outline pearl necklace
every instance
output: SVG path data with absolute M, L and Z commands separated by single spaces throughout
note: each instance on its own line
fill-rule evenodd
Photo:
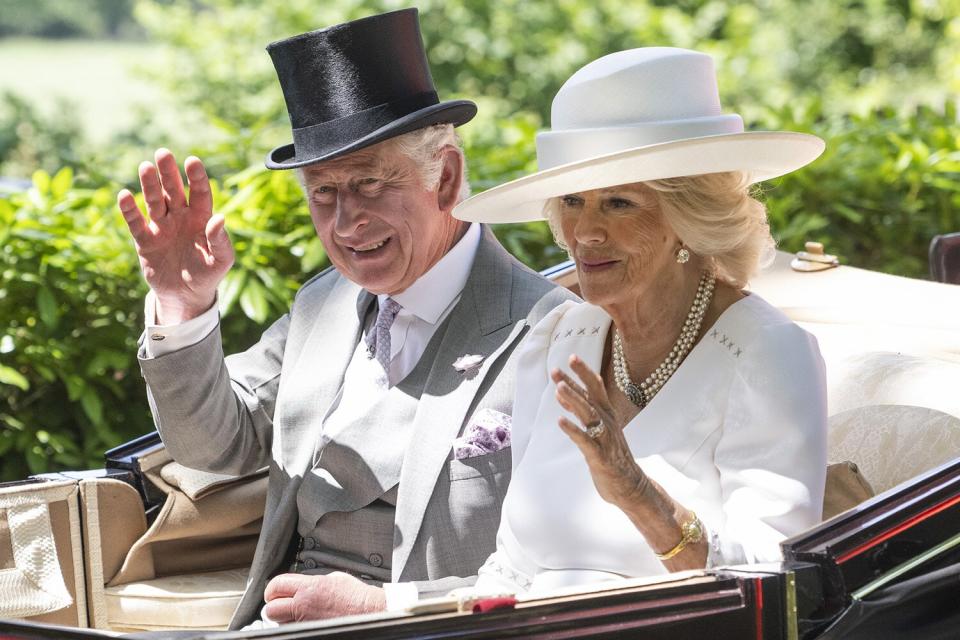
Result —
M 691 349 L 700 330 L 705 313 L 711 301 L 715 285 L 715 275 L 709 271 L 704 271 L 699 283 L 695 298 L 679 336 L 666 359 L 638 386 L 631 380 L 623 351 L 622 339 L 618 330 L 614 330 L 613 351 L 613 363 L 615 383 L 633 404 L 643 409 L 668 380 Z

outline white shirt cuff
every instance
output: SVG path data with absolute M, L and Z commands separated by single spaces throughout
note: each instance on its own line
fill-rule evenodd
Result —
M 156 302 L 154 294 L 151 290 L 147 295 L 145 301 L 144 316 L 146 324 L 144 345 L 145 355 L 148 359 L 155 358 L 197 344 L 209 335 L 219 325 L 219 313 L 216 300 L 210 308 L 202 314 L 183 323 L 174 325 L 156 325 Z
M 385 583 L 382 585 L 385 593 L 386 605 L 387 611 L 394 612 L 407 610 L 418 602 L 419 598 L 419 593 L 416 585 L 412 582 L 402 582 L 400 583 Z

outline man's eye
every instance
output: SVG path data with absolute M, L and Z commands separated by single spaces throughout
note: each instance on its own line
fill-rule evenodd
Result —
M 333 187 L 325 185 L 315 188 L 315 193 L 320 194 L 325 194 L 333 192 Z

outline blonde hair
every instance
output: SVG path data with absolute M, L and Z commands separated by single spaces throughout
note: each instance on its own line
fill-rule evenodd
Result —
M 718 278 L 738 288 L 744 287 L 755 273 L 773 260 L 775 245 L 767 222 L 765 206 L 753 196 L 748 174 L 741 172 L 725 172 L 648 181 L 642 182 L 654 191 L 665 219 L 686 247 L 706 260 L 708 267 L 713 269 Z M 559 210 L 557 198 L 552 198 L 545 205 L 544 212 L 558 245 L 567 248 L 559 225 L 555 219 Z

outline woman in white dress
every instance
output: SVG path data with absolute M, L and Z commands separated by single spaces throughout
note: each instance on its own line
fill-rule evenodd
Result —
M 536 592 L 612 578 L 645 576 L 692 568 L 778 560 L 781 540 L 820 522 L 826 465 L 826 390 L 823 363 L 814 338 L 746 288 L 749 278 L 774 251 L 764 207 L 751 196 L 750 185 L 802 167 L 822 153 L 823 142 L 814 136 L 787 132 L 745 132 L 739 115 L 721 113 L 711 57 L 697 52 L 671 48 L 645 48 L 615 53 L 588 64 L 566 81 L 552 104 L 552 130 L 537 135 L 539 171 L 466 200 L 453 214 L 464 220 L 507 223 L 547 217 L 557 239 L 575 260 L 584 304 L 567 303 L 552 312 L 527 336 L 519 362 L 512 428 L 513 477 L 505 499 L 495 552 L 480 571 L 478 590 Z

